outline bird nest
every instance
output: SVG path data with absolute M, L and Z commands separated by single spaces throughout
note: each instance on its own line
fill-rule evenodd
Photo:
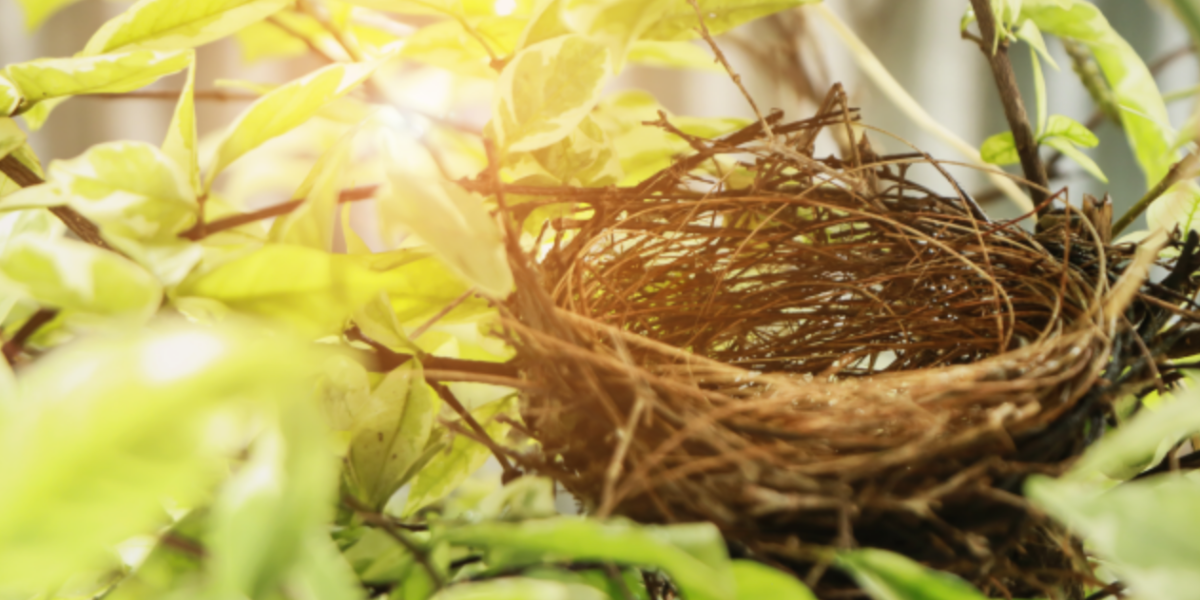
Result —
M 1156 251 L 1109 245 L 1104 205 L 1045 220 L 1039 234 L 989 219 L 943 170 L 956 196 L 943 196 L 908 179 L 911 164 L 940 165 L 920 153 L 880 157 L 870 149 L 855 112 L 836 89 L 816 117 L 784 124 L 779 113 L 720 140 L 700 139 L 676 130 L 664 119 L 655 124 L 685 138 L 695 150 L 638 187 L 579 190 L 559 197 L 581 209 L 545 228 L 535 257 L 513 253 L 518 290 L 506 305 L 505 334 L 517 350 L 517 364 L 530 386 L 522 392 L 524 429 L 542 448 L 535 468 L 553 477 L 598 515 L 622 515 L 643 522 L 711 521 L 721 528 L 734 552 L 793 570 L 826 598 L 855 594 L 849 580 L 827 569 L 830 548 L 875 547 L 901 552 L 933 568 L 954 572 L 995 595 L 1073 597 L 1092 576 L 1078 545 L 1027 505 L 1020 492 L 1028 474 L 1061 472 L 1111 422 L 1113 401 L 1171 383 L 1176 376 L 1165 354 L 1179 336 L 1182 299 L 1194 296 L 1195 240 L 1171 241 L 1177 258 L 1164 262 Z M 817 157 L 813 147 L 824 130 L 843 140 L 840 157 Z M 1145 281 L 1155 262 L 1172 273 L 1156 285 Z

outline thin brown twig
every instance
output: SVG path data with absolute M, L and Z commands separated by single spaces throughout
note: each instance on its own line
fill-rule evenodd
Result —
M 369 509 L 350 496 L 343 496 L 342 503 L 352 510 L 368 524 L 380 527 L 390 537 L 406 549 L 428 574 L 435 585 L 439 589 L 445 585 L 445 581 L 440 573 L 432 563 L 428 552 L 402 532 L 400 528 L 387 516 Z
M 988 59 L 1009 126 L 1013 134 L 1016 148 L 1026 178 L 1032 185 L 1026 185 L 1034 204 L 1039 206 L 1047 196 L 1045 190 L 1049 188 L 1045 167 L 1038 154 L 1038 145 L 1026 111 L 1007 51 L 1007 43 L 1003 40 L 992 50 L 987 42 L 995 38 L 997 26 L 988 0 L 971 0 L 976 16 L 983 42 L 980 47 Z
M 93 245 L 125 256 L 109 244 L 103 238 L 97 225 L 69 206 L 63 205 L 49 208 L 50 212 L 60 219 L 80 240 Z M 0 159 L 0 171 L 22 187 L 29 187 L 44 183 L 43 179 L 10 154 Z
M 743 85 L 740 75 L 734 70 L 727 60 L 722 51 L 710 34 L 701 10 L 696 0 L 687 0 L 695 11 L 699 24 L 699 32 L 714 53 L 716 58 L 724 68 L 749 104 L 762 126 L 767 138 L 771 140 L 774 136 L 769 122 L 765 119 L 756 102 Z
M 478 436 L 478 440 L 487 445 L 503 469 L 503 479 L 506 483 L 519 476 L 519 472 L 514 468 L 503 451 L 497 447 L 496 443 L 482 426 L 461 403 L 448 387 L 441 382 L 427 378 L 426 382 L 436 391 L 441 399 L 449 405 L 470 428 L 473 433 Z
M 197 241 L 211 235 L 257 221 L 287 214 L 295 210 L 303 203 L 303 199 L 295 199 L 290 201 L 274 205 L 254 211 L 228 216 L 192 228 L 179 234 L 181 238 Z M 378 186 L 372 185 L 346 189 L 339 193 L 338 203 L 354 202 L 372 199 L 378 190 Z
M 5 359 L 10 365 L 15 364 L 16 358 L 24 349 L 26 343 L 41 327 L 56 317 L 59 311 L 51 308 L 40 308 L 31 316 L 25 322 L 14 335 L 12 339 L 4 343 L 2 351 Z
M 1136 202 L 1113 226 L 1112 233 L 1112 239 L 1116 239 L 1122 231 L 1126 228 L 1144 212 L 1154 202 L 1176 183 L 1189 179 L 1195 175 L 1200 164 L 1200 155 L 1193 153 L 1188 153 L 1184 158 L 1176 162 L 1159 182 Z

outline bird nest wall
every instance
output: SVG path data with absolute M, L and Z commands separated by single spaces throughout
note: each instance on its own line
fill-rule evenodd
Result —
M 835 89 L 817 117 L 785 124 L 778 113 L 722 140 L 688 137 L 664 120 L 655 123 L 686 139 L 696 151 L 636 188 L 585 190 L 563 196 L 588 216 L 556 219 L 536 257 L 512 253 L 518 291 L 506 306 L 505 328 L 528 386 L 523 393 L 524 428 L 542 447 L 536 469 L 552 476 L 600 515 L 620 514 L 643 522 L 713 521 L 722 529 L 734 550 L 796 571 L 825 596 L 844 594 L 850 583 L 827 571 L 828 549 L 870 545 L 902 552 L 935 568 L 952 571 L 995 594 L 1069 596 L 1091 577 L 1077 546 L 1028 507 L 1020 495 L 1023 479 L 1031 473 L 1057 473 L 1104 428 L 1113 399 L 1171 381 L 1172 368 L 1163 355 L 1178 335 L 1171 325 L 1179 295 L 1192 295 L 1194 238 L 1167 267 L 1175 278 L 1151 289 L 1143 283 L 1156 253 L 1108 245 L 1105 207 L 1092 204 L 1033 235 L 1012 222 L 991 221 L 946 174 L 955 195 L 941 195 L 907 179 L 911 164 L 939 165 L 923 155 L 877 156 L 869 146 L 855 112 Z M 814 148 L 823 130 L 842 140 L 840 155 L 817 158 Z

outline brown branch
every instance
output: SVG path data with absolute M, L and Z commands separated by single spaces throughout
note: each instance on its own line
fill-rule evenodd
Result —
M 512 466 L 502 448 L 498 448 L 496 443 L 482 426 L 443 383 L 427 378 L 426 382 L 438 393 L 439 397 L 450 406 L 469 427 L 474 434 L 478 436 L 477 440 L 488 447 L 503 469 L 502 481 L 506 483 L 520 476 L 519 472 Z
M 228 216 L 208 223 L 198 224 L 192 228 L 179 234 L 179 237 L 195 241 L 202 239 L 213 234 L 253 222 L 269 218 L 285 215 L 295 210 L 303 203 L 303 199 L 297 199 L 249 212 Z M 373 198 L 378 189 L 377 185 L 368 185 L 343 190 L 339 195 L 338 202 L 343 203 L 360 201 Z
M 1038 146 L 1024 106 L 1007 51 L 1007 44 L 1003 39 L 993 52 L 989 51 L 990 40 L 995 39 L 997 25 L 994 20 L 989 0 L 971 0 L 978 22 L 983 43 L 979 44 L 988 59 L 1009 126 L 1014 136 L 1015 143 L 1025 177 L 1030 182 L 1027 186 L 1034 205 L 1040 205 L 1046 198 L 1049 184 L 1045 168 L 1038 154 Z
M 723 66 L 725 70 L 749 104 L 758 120 L 762 125 L 768 139 L 774 137 L 770 124 L 764 117 L 752 96 L 743 85 L 740 75 L 733 70 L 720 48 L 713 39 L 706 25 L 703 14 L 696 0 L 687 0 L 694 10 L 699 23 L 699 32 L 713 52 L 718 62 Z
M 101 235 L 98 227 L 84 216 L 68 206 L 49 207 L 50 212 L 60 219 L 80 240 L 98 247 L 121 254 L 106 242 Z M 30 187 L 44 183 L 43 179 L 10 154 L 0 159 L 0 171 L 22 187 Z
M 432 563 L 427 551 L 419 546 L 416 542 L 408 538 L 394 522 L 387 516 L 369 509 L 350 496 L 343 496 L 342 504 L 352 510 L 368 524 L 376 526 L 384 530 L 386 534 L 406 549 L 422 567 L 427 573 L 438 589 L 445 585 L 444 579 Z
M 4 357 L 10 365 L 15 364 L 16 357 L 22 352 L 27 341 L 45 324 L 52 320 L 58 313 L 58 309 L 42 308 L 34 313 L 19 329 L 14 335 L 12 339 L 4 343 L 2 350 Z

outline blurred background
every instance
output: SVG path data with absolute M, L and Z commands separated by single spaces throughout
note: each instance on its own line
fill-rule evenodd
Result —
M 958 37 L 959 22 L 968 4 L 965 0 L 826 0 L 858 33 L 911 95 L 943 125 L 974 146 L 1006 127 L 987 64 L 976 46 Z M 802 8 L 744 26 L 718 40 L 762 108 L 783 108 L 790 119 L 808 116 L 833 82 L 843 82 L 866 123 L 888 131 L 941 159 L 960 160 L 959 154 L 912 123 L 876 88 L 863 78 L 841 44 L 820 20 Z M 167 93 L 160 99 L 83 96 L 59 106 L 44 128 L 30 136 L 33 147 L 43 161 L 74 157 L 95 143 L 124 138 L 160 143 L 176 99 Z M 96 29 L 128 4 L 109 0 L 82 0 L 57 13 L 36 31 L 29 31 L 17 0 L 0 0 L 0 65 L 43 57 L 62 57 L 77 53 Z M 1176 56 L 1156 71 L 1160 89 L 1165 93 L 1197 85 L 1199 69 L 1194 56 L 1186 52 L 1187 34 L 1168 9 L 1150 0 L 1096 0 L 1114 26 L 1152 66 L 1165 57 Z M 638 88 L 650 91 L 674 114 L 702 116 L 753 116 L 745 101 L 724 73 L 633 66 L 613 83 L 614 89 Z M 1102 143 L 1090 153 L 1111 181 L 1106 186 L 1064 160 L 1055 186 L 1068 185 L 1074 201 L 1083 193 L 1112 193 L 1118 214 L 1141 195 L 1146 185 L 1120 130 L 1104 122 L 1096 131 Z M 197 90 L 212 89 L 214 80 L 235 79 L 271 83 L 284 82 L 324 64 L 312 55 L 249 61 L 237 38 L 228 38 L 199 49 Z M 1050 114 L 1063 114 L 1085 123 L 1096 109 L 1070 68 L 1070 61 L 1056 39 L 1048 42 L 1061 71 L 1046 70 Z M 418 75 L 411 94 L 427 109 L 480 127 L 488 116 L 487 102 L 466 105 L 444 99 L 472 95 L 437 88 L 450 80 Z M 197 100 L 201 136 L 230 123 L 245 106 L 245 101 Z M 1012 203 L 992 193 L 985 177 L 964 168 L 952 172 L 970 192 L 982 197 L 994 218 L 1017 215 Z M 1027 46 L 1015 48 L 1013 60 L 1028 103 L 1033 94 Z M 885 152 L 908 152 L 902 143 L 876 135 L 871 141 Z M 1172 123 L 1183 123 L 1193 103 L 1181 100 L 1171 105 Z M 158 82 L 149 90 L 172 91 L 182 87 L 182 74 Z M 934 185 L 943 184 L 931 173 L 913 175 Z

